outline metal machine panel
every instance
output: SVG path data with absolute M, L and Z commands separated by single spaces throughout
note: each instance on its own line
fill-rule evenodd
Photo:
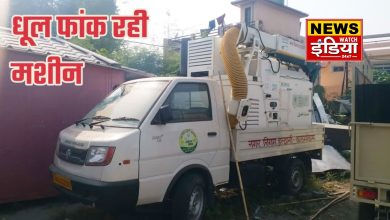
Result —
M 187 76 L 191 77 L 195 76 L 200 77 L 216 75 L 220 72 L 224 75 L 224 70 L 222 62 L 220 56 L 220 43 L 221 39 L 217 37 L 208 37 L 205 38 L 194 40 L 188 42 L 188 61 L 187 72 L 188 70 Z
M 355 164 L 355 168 L 354 170 L 356 179 L 371 182 L 390 184 L 390 172 L 388 172 L 390 165 L 389 154 L 390 156 L 390 149 L 389 145 L 390 141 L 390 124 L 377 124 L 361 123 L 357 123 L 356 127 L 355 144 L 354 148 L 356 153 L 355 160 L 359 162 Z
M 276 52 L 281 54 L 286 55 L 297 58 L 303 60 L 305 59 L 305 44 L 301 42 L 288 38 L 284 36 L 278 35 L 276 35 L 276 43 L 277 41 L 276 48 Z

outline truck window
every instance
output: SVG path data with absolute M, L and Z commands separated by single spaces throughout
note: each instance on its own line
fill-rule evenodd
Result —
M 115 120 L 108 120 L 99 124 L 99 125 L 121 127 L 138 127 L 150 109 L 169 83 L 169 81 L 141 81 L 137 82 L 132 82 L 121 85 L 91 110 L 84 118 L 88 119 L 87 123 L 91 123 L 92 117 L 99 116 L 107 117 Z M 122 120 L 119 118 L 125 118 Z
M 168 123 L 180 122 L 203 121 L 212 120 L 212 114 L 209 95 L 208 85 L 205 83 L 179 83 L 173 90 L 166 101 L 165 101 L 164 105 L 169 105 L 171 115 L 170 119 Z

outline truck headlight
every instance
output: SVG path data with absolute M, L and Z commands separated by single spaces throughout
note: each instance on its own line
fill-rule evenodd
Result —
M 113 157 L 115 151 L 115 147 L 109 147 L 95 146 L 91 146 L 87 153 L 85 165 L 88 166 L 104 166 L 109 165 Z

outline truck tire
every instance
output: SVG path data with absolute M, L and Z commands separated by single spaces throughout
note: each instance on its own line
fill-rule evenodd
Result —
M 303 188 L 306 180 L 306 172 L 304 164 L 300 159 L 296 158 L 288 160 L 288 161 L 284 166 L 281 171 L 281 179 L 280 177 L 281 183 L 280 182 L 282 191 L 289 194 L 294 195 L 298 194 Z
M 206 186 L 204 180 L 201 175 L 195 174 L 190 174 L 185 176 L 180 180 L 176 186 L 176 190 L 174 191 L 172 205 L 172 219 L 179 220 L 198 220 L 202 219 L 205 212 L 206 206 L 207 197 L 206 192 Z
M 358 219 L 361 220 L 371 220 L 375 219 L 375 208 L 373 204 L 365 203 L 361 203 L 360 201 L 358 208 Z

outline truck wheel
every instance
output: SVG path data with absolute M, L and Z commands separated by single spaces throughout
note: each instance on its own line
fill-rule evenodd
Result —
M 358 210 L 358 219 L 361 220 L 373 220 L 375 217 L 375 208 L 373 204 L 365 203 L 359 203 Z
M 173 196 L 172 209 L 173 207 L 172 214 L 173 219 L 182 220 L 197 220 L 202 219 L 205 211 L 206 205 L 206 187 L 203 179 L 200 175 L 194 174 L 189 174 L 191 175 L 184 176 L 179 182 Z
M 298 159 L 294 158 L 296 159 L 290 159 L 288 163 L 286 163 L 286 166 L 282 168 L 281 178 L 281 182 L 282 190 L 283 191 L 289 194 L 295 195 L 297 194 L 303 189 L 306 178 L 306 174 L 305 167 L 302 161 Z

